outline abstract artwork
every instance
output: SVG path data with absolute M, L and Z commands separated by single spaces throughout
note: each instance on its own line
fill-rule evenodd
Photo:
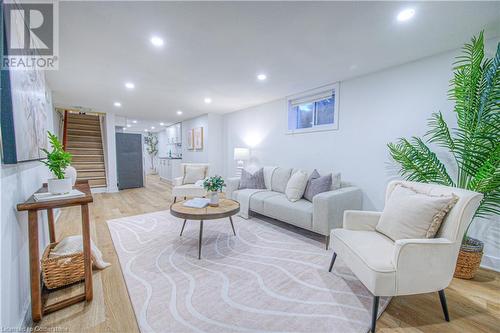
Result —
M 203 149 L 203 127 L 197 127 L 199 128 L 194 128 L 193 133 L 194 149 Z
M 194 148 L 194 143 L 193 136 L 194 130 L 192 129 L 190 129 L 187 134 L 187 144 L 188 150 L 193 150 Z
M 2 83 L 7 83 L 2 92 L 2 133 L 3 153 L 4 163 L 14 163 L 41 159 L 45 157 L 40 148 L 48 148 L 47 134 L 50 112 L 52 112 L 51 96 L 46 87 L 44 72 L 37 70 L 14 70 L 4 74 L 2 77 Z

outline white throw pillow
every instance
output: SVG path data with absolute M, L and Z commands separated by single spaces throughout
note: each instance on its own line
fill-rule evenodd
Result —
M 434 196 L 423 193 L 420 193 L 413 189 L 402 185 L 396 185 L 387 202 L 376 228 L 377 231 L 387 236 L 393 240 L 404 239 L 413 239 L 434 238 L 440 226 L 446 215 L 450 211 L 457 201 L 458 197 L 454 195 L 444 196 Z
M 288 181 L 286 186 L 285 193 L 288 199 L 293 202 L 297 201 L 302 198 L 308 181 L 308 175 L 305 171 L 299 170 L 293 174 Z
M 271 183 L 271 187 L 272 191 L 283 193 L 285 193 L 286 187 L 291 175 L 292 169 L 290 168 L 283 168 L 279 167 L 274 170 L 274 171 L 272 175 Z
M 195 184 L 197 181 L 202 180 L 206 177 L 206 168 L 205 166 L 187 165 L 185 167 L 185 171 L 183 180 L 183 184 Z

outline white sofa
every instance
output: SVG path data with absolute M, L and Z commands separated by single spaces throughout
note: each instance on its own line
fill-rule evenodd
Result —
M 332 229 L 342 227 L 344 210 L 362 209 L 362 193 L 360 189 L 345 183 L 337 184 L 332 184 L 332 187 L 339 187 L 327 192 L 321 193 L 313 197 L 313 201 L 311 202 L 303 198 L 295 202 L 289 201 L 283 191 L 273 190 L 274 181 L 273 183 L 274 167 L 264 167 L 264 174 L 266 189 L 257 191 L 249 189 L 239 189 L 240 177 L 230 178 L 226 180 L 226 197 L 240 202 L 242 208 L 240 211 L 240 217 L 249 218 L 244 205 L 248 205 L 248 212 L 254 212 L 263 215 L 306 229 L 325 236 L 325 241 L 326 249 L 328 249 L 330 237 L 330 233 Z M 285 188 L 287 183 L 277 187 Z M 289 179 L 280 179 L 281 183 Z M 297 170 L 292 170 L 292 174 Z M 246 199 L 250 202 L 245 203 Z

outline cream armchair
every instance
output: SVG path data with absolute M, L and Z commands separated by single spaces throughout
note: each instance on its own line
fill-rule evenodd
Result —
M 377 224 L 382 213 L 378 212 L 354 211 L 344 211 L 343 228 L 332 230 L 331 234 L 333 254 L 329 269 L 331 272 L 338 255 L 374 296 L 372 312 L 372 320 L 371 331 L 375 332 L 376 322 L 378 314 L 379 297 L 418 294 L 438 291 L 445 319 L 449 322 L 449 318 L 444 290 L 450 283 L 453 277 L 455 265 L 463 236 L 467 226 L 471 221 L 482 199 L 481 194 L 457 188 L 453 188 L 439 185 L 400 181 L 394 181 L 388 184 L 386 192 L 386 202 L 397 184 L 406 184 L 420 192 L 424 192 L 433 195 L 448 195 L 452 193 L 459 198 L 454 207 L 450 210 L 442 224 L 436 238 L 426 239 L 406 239 L 394 241 L 375 230 Z
M 182 176 L 173 179 L 173 186 L 172 191 L 173 201 L 176 202 L 177 198 L 180 197 L 186 198 L 187 197 L 202 197 L 206 195 L 206 192 L 202 184 L 203 180 L 209 175 L 209 164 L 203 163 L 181 163 L 181 172 Z M 189 183 L 185 183 L 186 177 L 186 169 L 191 166 L 203 168 L 204 171 L 201 176 L 193 180 L 190 176 Z

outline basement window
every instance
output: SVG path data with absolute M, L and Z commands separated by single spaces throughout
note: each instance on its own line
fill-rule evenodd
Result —
M 292 134 L 297 133 L 338 129 L 338 84 L 320 88 L 292 96 L 287 99 L 287 118 L 288 122 L 287 133 Z

